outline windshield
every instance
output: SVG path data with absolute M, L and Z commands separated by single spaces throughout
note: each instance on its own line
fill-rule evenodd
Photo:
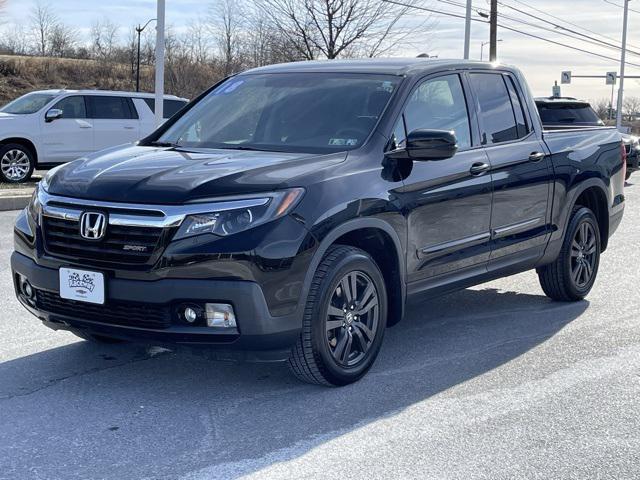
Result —
M 604 124 L 593 109 L 587 104 L 559 104 L 538 104 L 538 108 L 541 118 L 543 124 L 568 124 L 573 125 L 577 124 L 598 125 Z
M 400 77 L 381 75 L 361 75 L 326 73 L 303 73 L 299 74 L 271 74 L 243 75 L 231 78 L 217 88 L 175 122 L 155 143 L 200 148 L 250 149 L 288 152 L 321 153 L 358 148 L 370 134 L 400 81 Z
M 4 107 L 0 108 L 0 112 L 12 114 L 30 114 L 35 113 L 41 109 L 57 96 L 53 94 L 39 93 L 29 93 L 5 105 Z

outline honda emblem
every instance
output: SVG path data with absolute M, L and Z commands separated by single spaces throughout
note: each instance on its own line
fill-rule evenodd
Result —
M 99 240 L 103 238 L 106 232 L 107 219 L 105 214 L 97 212 L 83 212 L 80 218 L 80 233 L 83 238 L 91 240 Z

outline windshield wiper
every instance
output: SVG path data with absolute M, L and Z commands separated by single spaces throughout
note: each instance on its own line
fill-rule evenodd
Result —
M 233 146 L 218 147 L 221 149 L 233 150 L 254 151 L 260 151 L 264 152 L 267 151 L 271 151 L 254 147 L 239 145 L 235 145 Z
M 181 146 L 177 144 L 172 142 L 157 141 L 148 142 L 150 146 L 165 147 L 179 148 Z

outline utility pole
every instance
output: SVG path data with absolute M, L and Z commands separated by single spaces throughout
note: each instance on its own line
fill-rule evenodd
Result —
M 623 28 L 622 31 L 622 46 L 620 70 L 620 77 L 617 103 L 616 122 L 616 127 L 621 130 L 622 122 L 622 114 L 624 90 L 625 71 L 626 51 L 627 31 L 629 0 L 624 0 Z
M 156 125 L 159 126 L 163 121 L 164 80 L 164 68 L 165 46 L 165 0 L 157 0 L 157 25 L 155 79 L 155 109 Z
M 498 0 L 491 0 L 490 7 L 490 61 L 494 63 L 497 59 L 497 22 L 498 14 L 497 10 L 498 6 Z
M 470 58 L 470 40 L 471 26 L 472 4 L 472 0 L 467 0 L 466 7 L 465 26 L 464 55 L 464 59 L 467 60 Z

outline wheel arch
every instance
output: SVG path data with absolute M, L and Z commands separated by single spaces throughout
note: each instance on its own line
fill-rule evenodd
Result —
M 337 244 L 357 247 L 367 252 L 376 262 L 384 277 L 389 301 L 388 326 L 396 325 L 402 318 L 404 314 L 406 297 L 406 260 L 403 255 L 404 250 L 398 234 L 390 224 L 380 218 L 361 218 L 348 221 L 335 228 L 323 237 L 314 255 L 305 278 L 303 291 L 308 292 L 315 272 L 325 254 L 330 247 Z
M 15 144 L 19 144 L 29 149 L 34 156 L 35 166 L 38 162 L 38 154 L 37 149 L 34 143 L 30 140 L 24 137 L 7 137 L 0 140 L 0 145 Z
M 572 200 L 567 207 L 569 207 L 567 217 L 564 223 L 566 232 L 571 216 L 570 214 L 577 205 L 585 206 L 591 210 L 596 217 L 600 234 L 602 251 L 605 251 L 608 245 L 609 235 L 609 207 L 611 203 L 609 197 L 607 190 L 602 181 L 597 179 L 592 179 L 589 181 L 585 182 L 574 192 Z

